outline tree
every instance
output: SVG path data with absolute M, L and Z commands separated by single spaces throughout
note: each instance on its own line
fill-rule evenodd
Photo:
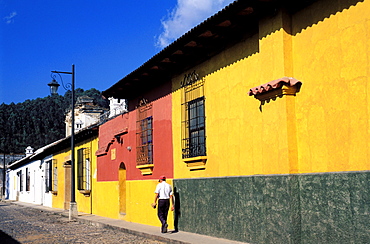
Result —
M 44 146 L 62 138 L 65 136 L 65 125 L 64 121 L 67 110 L 71 108 L 71 91 L 67 91 L 64 95 L 53 95 L 43 98 L 38 98 L 34 100 L 27 100 L 22 103 L 16 104 L 12 103 L 8 105 L 4 103 L 0 105 L 0 151 L 7 153 L 24 153 L 25 147 L 30 146 L 36 149 Z M 108 101 L 102 98 L 100 91 L 93 88 L 89 90 L 85 91 L 79 88 L 75 90 L 76 98 L 80 96 L 86 95 L 93 98 L 98 105 L 105 108 L 109 107 Z

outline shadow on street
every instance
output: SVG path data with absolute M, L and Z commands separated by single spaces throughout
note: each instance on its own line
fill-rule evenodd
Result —
M 19 244 L 21 243 L 17 241 L 7 234 L 0 230 L 0 239 L 2 244 Z

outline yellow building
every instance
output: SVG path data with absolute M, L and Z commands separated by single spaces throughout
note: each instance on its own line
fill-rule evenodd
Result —
M 137 69 L 104 92 L 105 97 L 126 98 L 133 101 L 139 97 L 154 92 L 159 95 L 152 97 L 152 101 L 171 95 L 172 104 L 173 183 L 177 199 L 174 225 L 181 230 L 253 243 L 366 243 L 370 238 L 367 228 L 370 224 L 369 207 L 369 115 L 368 110 L 369 44 L 368 40 L 370 0 L 265 1 L 246 1 L 238 0 L 184 35 Z M 172 88 L 169 92 L 164 84 L 171 84 Z
M 98 186 L 94 174 L 96 171 L 96 159 L 95 152 L 98 148 L 98 125 L 81 130 L 75 134 L 75 200 L 77 203 L 77 208 L 78 212 L 90 213 L 91 215 L 100 204 L 96 204 L 97 199 L 95 198 L 93 192 L 98 190 Z M 67 137 L 55 146 L 53 155 L 52 178 L 52 194 L 53 192 L 52 204 L 53 208 L 70 209 L 71 193 L 71 158 L 70 137 Z

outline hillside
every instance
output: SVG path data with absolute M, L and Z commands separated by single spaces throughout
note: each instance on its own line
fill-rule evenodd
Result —
M 12 103 L 8 105 L 4 103 L 0 105 L 0 152 L 11 153 L 24 153 L 26 147 L 30 146 L 36 149 L 62 138 L 65 136 L 65 124 L 64 122 L 66 110 L 71 107 L 71 92 L 69 91 L 63 95 L 55 95 L 42 98 L 38 98 L 34 100 L 27 100 L 24 102 L 16 104 Z M 101 92 L 93 88 L 85 91 L 79 88 L 75 90 L 76 97 L 84 95 L 94 98 L 94 101 L 100 106 L 105 108 L 109 107 L 108 101 L 101 97 Z

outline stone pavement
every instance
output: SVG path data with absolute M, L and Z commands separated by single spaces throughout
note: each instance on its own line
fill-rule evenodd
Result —
M 168 243 L 181 244 L 226 244 L 228 243 L 233 244 L 245 244 L 244 242 L 240 242 L 208 236 L 202 235 L 186 232 L 181 231 L 174 233 L 171 232 L 163 234 L 159 232 L 159 227 L 150 226 L 136 223 L 128 222 L 121 220 L 114 219 L 83 213 L 79 213 L 78 217 L 74 219 L 79 222 L 92 225 L 104 228 L 108 228 L 148 238 L 155 240 L 164 242 Z M 53 208 L 27 203 L 15 201 L 4 201 L 9 203 L 39 209 L 44 211 L 48 211 L 66 216 L 69 214 L 68 210 L 59 209 Z

